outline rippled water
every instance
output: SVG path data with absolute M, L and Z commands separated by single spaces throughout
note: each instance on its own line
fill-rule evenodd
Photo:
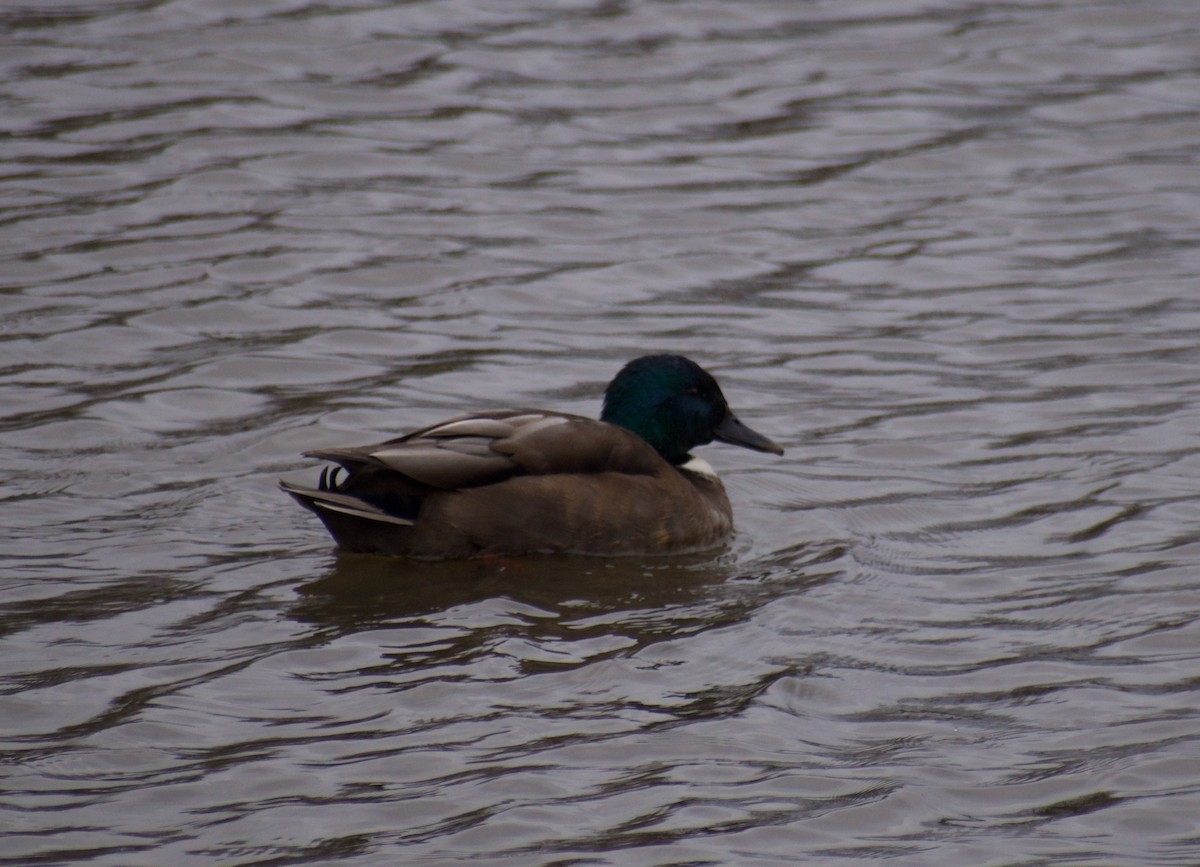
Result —
M 1200 22 L 1194 2 L 686 2 L 356 3 L 25 0 L 0 9 L 0 287 L 4 566 L 0 576 L 3 863 L 621 865 L 799 863 L 1011 864 L 1200 864 L 1200 254 Z M 728 482 L 741 532 L 721 557 L 662 561 L 550 559 L 435 565 L 335 555 L 320 525 L 275 489 L 277 475 L 316 472 L 300 450 L 389 436 L 469 407 L 537 405 L 595 414 L 601 387 L 625 360 L 648 349 L 684 352 L 716 371 L 742 418 L 789 448 L 784 459 L 716 446 L 703 451 Z

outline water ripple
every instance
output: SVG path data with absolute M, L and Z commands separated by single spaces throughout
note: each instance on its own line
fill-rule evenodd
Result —
M 193 4 L 102 0 L 11 5 L 1 11 L 0 381 L 5 573 L 0 631 L 6 863 L 377 863 L 602 864 L 839 862 L 1192 864 L 1200 860 L 1196 742 L 1198 408 L 1195 11 L 1189 2 L 940 3 L 907 11 L 872 3 L 378 3 Z M 332 555 L 322 531 L 273 487 L 305 449 L 392 435 L 478 404 L 544 405 L 594 415 L 604 383 L 627 358 L 651 349 L 691 354 L 716 372 L 738 412 L 788 447 L 783 460 L 712 448 L 734 503 L 740 532 L 721 556 L 677 561 L 547 559 L 422 565 Z

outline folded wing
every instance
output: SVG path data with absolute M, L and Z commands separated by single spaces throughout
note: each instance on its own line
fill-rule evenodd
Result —
M 509 410 L 458 417 L 378 445 L 310 451 L 305 455 L 337 463 L 352 474 L 372 469 L 393 472 L 421 486 L 443 490 L 458 490 L 492 484 L 515 475 L 542 475 L 565 473 L 622 472 L 640 474 L 653 473 L 660 458 L 642 439 L 620 428 L 583 417 L 543 412 Z

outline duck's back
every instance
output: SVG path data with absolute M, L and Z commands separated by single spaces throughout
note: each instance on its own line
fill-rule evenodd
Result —
M 434 558 L 467 557 L 495 553 L 566 552 L 599 555 L 673 553 L 710 548 L 720 543 L 732 529 L 731 510 L 723 487 L 716 475 L 681 470 L 668 463 L 642 438 L 618 426 L 577 416 L 528 410 L 510 410 L 459 417 L 376 446 L 313 452 L 312 456 L 336 462 L 346 470 L 346 478 L 324 477 L 318 490 L 285 485 L 285 489 L 322 519 L 341 547 L 352 551 Z

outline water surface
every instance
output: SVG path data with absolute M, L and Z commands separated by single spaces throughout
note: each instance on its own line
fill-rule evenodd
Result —
M 5 532 L 0 590 L 0 714 L 4 771 L 0 860 L 14 864 L 868 864 L 1192 864 L 1200 862 L 1200 502 L 1200 197 L 1200 21 L 1190 0 L 895 4 L 875 2 L 220 3 L 55 0 L 1 9 L 0 96 L 0 458 Z M 649 350 L 686 353 L 714 371 L 743 419 L 788 447 L 784 459 L 718 446 L 702 450 L 728 483 L 740 532 L 721 555 L 673 560 L 547 558 L 433 565 L 336 555 L 319 524 L 274 488 L 278 474 L 316 474 L 301 450 L 372 441 L 475 407 L 530 404 L 595 415 L 603 385 L 625 360 Z

